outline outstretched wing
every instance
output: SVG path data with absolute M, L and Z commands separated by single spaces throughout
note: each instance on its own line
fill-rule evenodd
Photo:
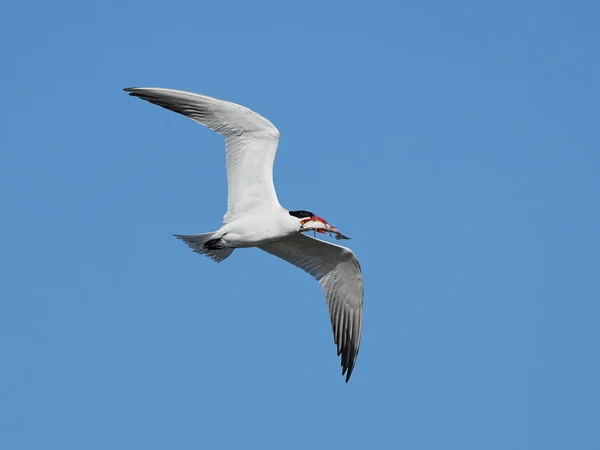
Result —
M 159 88 L 128 88 L 124 90 L 132 95 L 186 116 L 203 125 L 223 135 L 226 143 L 226 159 L 228 186 L 228 209 L 223 221 L 228 222 L 254 208 L 274 208 L 279 206 L 272 175 L 273 165 L 279 139 L 279 131 L 270 121 L 249 109 L 237 104 L 198 94 L 178 90 Z
M 261 249 L 278 257 L 300 268 L 318 280 L 324 291 L 332 325 L 338 355 L 341 355 L 342 375 L 346 374 L 346 382 L 348 382 L 356 362 L 360 344 L 362 327 L 363 298 L 364 294 L 362 273 L 358 260 L 350 249 L 306 236 L 301 234 L 296 234 L 268 244 L 260 246 Z

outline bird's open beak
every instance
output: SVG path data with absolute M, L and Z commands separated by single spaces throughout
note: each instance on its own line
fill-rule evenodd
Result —
M 329 223 L 319 216 L 314 215 L 310 218 L 304 219 L 300 221 L 301 227 L 301 231 L 312 231 L 324 234 L 327 233 L 334 233 L 336 239 L 351 239 L 344 235 L 336 228 L 328 224 Z
M 329 223 L 319 216 L 313 215 L 313 216 L 309 218 L 303 219 L 300 221 L 301 225 L 305 226 L 318 225 L 310 222 L 317 222 L 323 225 L 323 226 L 327 226 L 328 224 Z

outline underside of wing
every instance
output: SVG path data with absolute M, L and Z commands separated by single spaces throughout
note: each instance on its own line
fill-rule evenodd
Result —
M 338 355 L 341 356 L 342 374 L 346 374 L 346 382 L 348 382 L 353 371 L 359 351 L 362 329 L 363 298 L 364 294 L 363 281 L 360 265 L 354 254 L 350 249 L 306 236 L 298 234 L 260 247 L 261 249 L 278 257 L 300 268 L 318 280 L 324 291 L 332 325 L 334 337 Z
M 127 88 L 129 94 L 183 115 L 225 136 L 228 189 L 228 211 L 223 220 L 228 221 L 260 205 L 279 206 L 273 183 L 272 170 L 279 139 L 279 131 L 271 122 L 259 114 L 241 105 L 203 95 L 178 90 L 159 88 Z

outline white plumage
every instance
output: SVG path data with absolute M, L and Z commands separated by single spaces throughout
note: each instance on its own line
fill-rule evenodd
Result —
M 288 211 L 279 204 L 273 183 L 272 171 L 279 138 L 279 131 L 269 120 L 241 105 L 189 92 L 159 88 L 127 88 L 130 94 L 186 116 L 225 136 L 228 189 L 228 209 L 223 219 L 225 224 L 215 232 L 193 235 L 176 235 L 197 253 L 204 254 L 217 262 L 224 261 L 236 248 L 257 247 L 300 268 L 318 280 L 324 291 L 338 353 L 341 357 L 342 371 L 348 381 L 354 368 L 360 345 L 362 326 L 363 296 L 363 278 L 358 260 L 350 249 L 300 234 L 305 231 L 332 232 L 339 238 L 347 238 L 320 217 L 306 211 Z

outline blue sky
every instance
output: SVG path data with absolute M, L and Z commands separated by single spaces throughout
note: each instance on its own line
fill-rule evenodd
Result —
M 598 449 L 600 309 L 599 119 L 600 115 L 599 5 L 593 1 L 315 2 L 150 2 L 43 2 L 6 4 L 0 19 L 3 95 L 0 111 L 0 231 L 0 447 L 7 449 L 263 449 L 380 448 L 485 450 Z M 227 205 L 223 139 L 183 117 L 128 96 L 120 89 L 131 86 L 162 86 L 195 91 L 244 104 L 268 117 L 282 132 L 274 178 L 282 205 L 316 212 L 349 235 L 365 277 L 365 312 L 362 348 L 350 384 L 342 379 L 320 286 L 307 275 L 258 250 L 240 250 L 220 265 L 192 253 L 170 235 L 216 230 Z

